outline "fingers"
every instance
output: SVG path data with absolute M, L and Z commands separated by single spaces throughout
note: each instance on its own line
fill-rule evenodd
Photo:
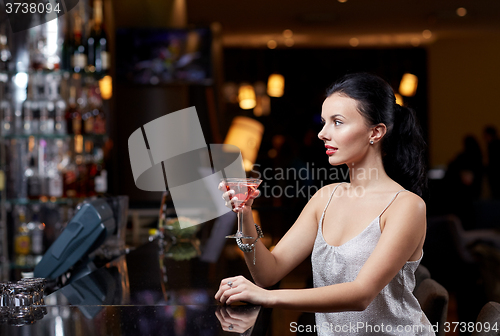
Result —
M 222 296 L 224 293 L 226 291 L 230 289 L 235 287 L 235 283 L 237 279 L 236 277 L 232 277 L 230 278 L 226 278 L 222 280 L 221 281 L 219 288 L 219 289 L 215 295 L 215 299 L 220 301 Z
M 256 189 L 258 190 L 253 191 L 251 195 L 250 194 L 250 199 L 254 199 L 260 196 L 260 190 Z
M 232 196 L 236 195 L 234 190 L 230 190 L 225 192 L 222 195 L 222 197 L 226 202 L 235 200 L 236 199 L 237 201 L 237 198 Z

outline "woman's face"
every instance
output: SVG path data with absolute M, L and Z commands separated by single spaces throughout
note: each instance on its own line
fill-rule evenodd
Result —
M 326 99 L 323 104 L 321 117 L 324 125 L 318 135 L 319 139 L 324 140 L 326 154 L 331 165 L 350 164 L 359 160 L 366 155 L 370 144 L 370 129 L 366 124 L 365 119 L 357 109 L 357 103 L 354 99 L 335 93 Z

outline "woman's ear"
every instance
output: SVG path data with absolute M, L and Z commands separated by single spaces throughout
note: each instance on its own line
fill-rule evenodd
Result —
M 377 142 L 381 140 L 386 133 L 387 132 L 387 128 L 385 124 L 381 123 L 380 123 L 377 125 L 372 127 L 372 130 L 370 138 L 371 139 L 375 142 Z

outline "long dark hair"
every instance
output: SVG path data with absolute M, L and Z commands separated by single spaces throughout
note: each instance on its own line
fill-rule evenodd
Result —
M 384 169 L 389 176 L 405 188 L 422 197 L 427 193 L 427 180 L 424 154 L 426 149 L 426 144 L 423 138 L 420 125 L 413 110 L 396 104 L 394 91 L 388 83 L 378 76 L 366 73 L 356 73 L 346 75 L 334 83 L 327 91 L 327 96 L 337 93 L 356 100 L 358 109 L 367 122 L 367 125 L 372 126 L 382 123 L 386 125 L 387 131 L 381 141 L 381 145 Z

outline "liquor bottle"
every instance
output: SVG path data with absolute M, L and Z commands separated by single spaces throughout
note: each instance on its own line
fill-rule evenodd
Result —
M 63 178 L 61 170 L 63 163 L 63 150 L 64 144 L 61 139 L 57 139 L 54 146 L 51 146 L 53 152 L 50 160 L 48 160 L 47 168 L 48 186 L 48 196 L 51 198 L 58 198 L 63 197 Z
M 40 89 L 41 79 L 42 81 L 41 74 L 37 73 L 33 75 L 32 93 L 33 91 L 33 99 L 31 102 L 31 110 L 33 118 L 32 121 L 32 134 L 36 134 L 40 133 L 40 114 L 41 110 L 40 108 L 44 105 L 42 100 L 43 96 L 43 90 Z
M 82 198 L 87 197 L 87 181 L 88 179 L 87 168 L 86 164 L 84 160 L 84 154 L 81 152 L 77 152 L 75 159 L 77 173 L 76 184 L 76 196 Z
M 15 263 L 18 266 L 27 266 L 27 260 L 30 254 L 31 246 L 31 241 L 30 237 L 29 232 L 25 218 L 25 213 L 22 207 L 19 212 L 14 239 L 14 243 Z
M 39 199 L 41 192 L 41 183 L 38 168 L 35 163 L 35 159 L 33 155 L 30 156 L 28 167 L 25 172 L 25 176 L 27 177 L 28 193 L 28 198 L 33 199 Z
M 102 135 L 106 133 L 106 117 L 104 109 L 102 107 L 102 98 L 98 92 L 97 86 L 93 89 L 92 104 L 92 113 L 94 117 L 94 134 Z
M 71 60 L 72 66 L 72 70 L 77 73 L 84 71 L 87 64 L 87 59 L 86 50 L 85 46 L 83 42 L 82 29 L 82 21 L 81 17 L 77 14 L 75 14 L 73 39 L 74 43 L 73 51 Z
M 67 128 L 66 130 L 67 125 L 65 121 L 65 114 L 67 107 L 66 103 L 62 97 L 60 93 L 61 87 L 61 77 L 54 77 L 52 82 L 50 84 L 51 97 L 50 102 L 54 108 L 54 133 L 58 135 L 63 135 L 67 134 Z
M 62 40 L 60 44 L 61 46 L 61 53 L 60 68 L 64 71 L 72 71 L 71 57 L 73 54 L 73 46 L 74 44 L 73 37 L 69 34 L 70 30 L 69 23 L 65 20 L 60 20 L 63 29 Z
M 1 122 L 1 128 L 0 135 L 4 136 L 16 133 L 15 132 L 14 118 L 12 111 L 12 106 L 10 100 L 9 84 L 8 82 L 4 84 L 4 93 L 2 101 L 0 103 L 0 115 L 4 116 Z
M 0 28 L 0 70 L 3 71 L 8 71 L 9 69 L 10 62 L 12 58 L 12 57 L 8 43 L 7 36 L 5 31 L 5 27 L 6 23 L 2 22 Z
M 26 135 L 30 135 L 34 133 L 35 126 L 33 119 L 33 109 L 37 107 L 37 105 L 34 101 L 34 80 L 33 76 L 29 76 L 28 80 L 27 93 L 27 99 L 23 103 L 23 133 Z
M 38 83 L 38 104 L 40 112 L 40 119 L 39 124 L 40 130 L 40 134 L 50 135 L 54 133 L 55 113 L 55 109 L 53 104 L 51 103 L 50 98 L 51 94 L 49 84 L 52 80 L 52 75 L 47 75 L 44 82 L 41 77 Z
M 48 186 L 49 180 L 47 174 L 48 158 L 50 155 L 50 151 L 51 147 L 48 143 L 49 140 L 43 138 L 39 140 L 38 147 L 38 178 L 40 189 L 39 197 L 48 197 L 49 189 L 49 184 Z
M 70 93 L 69 104 L 66 114 L 67 127 L 68 133 L 76 135 L 82 134 L 82 122 L 81 113 L 79 107 L 77 103 L 76 92 L 76 87 L 71 85 L 70 89 Z
M 76 184 L 77 180 L 77 171 L 76 166 L 73 160 L 72 161 L 71 151 L 69 151 L 64 155 L 63 162 L 69 162 L 62 168 L 63 176 L 63 197 L 70 198 L 77 196 L 77 188 Z
M 87 41 L 88 53 L 88 63 L 87 72 L 102 74 L 106 72 L 109 69 L 110 63 L 108 48 L 108 42 L 103 23 L 103 7 L 102 0 L 95 0 L 93 6 L 93 25 L 91 29 L 90 36 Z
M 45 225 L 39 221 L 39 207 L 33 206 L 33 213 L 31 221 L 27 225 L 28 231 L 30 236 L 31 244 L 31 254 L 33 258 L 33 264 L 27 266 L 35 266 L 42 259 L 44 251 L 44 235 Z
M 91 140 L 87 140 L 85 144 L 85 155 L 84 160 L 86 167 L 86 182 L 85 180 L 86 188 L 86 193 L 88 197 L 97 195 L 95 188 L 95 180 L 97 173 L 97 165 L 94 159 L 94 155 L 92 155 L 93 149 L 93 144 Z
M 94 131 L 94 117 L 92 113 L 92 110 L 90 106 L 88 97 L 89 91 L 87 87 L 84 87 L 82 94 L 81 99 L 79 99 L 79 107 L 81 112 L 82 122 L 82 134 L 91 135 Z
M 96 164 L 96 169 L 94 181 L 94 189 L 96 193 L 101 195 L 107 193 L 107 172 L 104 167 L 104 163 L 103 148 L 96 148 L 95 152 L 94 161 Z

